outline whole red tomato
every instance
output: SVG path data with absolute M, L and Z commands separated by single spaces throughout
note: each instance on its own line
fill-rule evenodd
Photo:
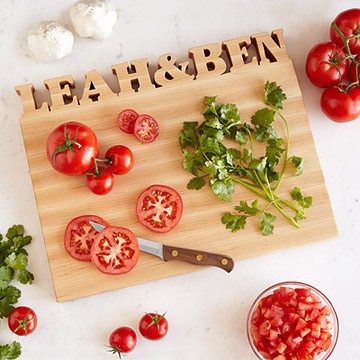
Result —
M 112 349 L 110 351 L 114 354 L 118 354 L 121 360 L 121 354 L 125 354 L 131 352 L 135 347 L 137 342 L 137 338 L 136 334 L 133 329 L 129 327 L 124 326 L 116 329 L 112 332 L 109 338 L 109 344 Z
M 329 42 L 324 42 L 315 45 L 308 54 L 306 62 L 306 73 L 310 81 L 316 86 L 321 88 L 325 88 L 337 85 L 347 76 L 349 66 L 349 62 L 345 59 L 346 55 L 335 43 Z
M 342 47 L 344 46 L 344 42 L 339 33 L 339 31 L 347 38 L 352 38 L 349 42 L 350 51 L 354 54 L 360 54 L 360 8 L 354 8 L 342 12 L 336 17 L 330 28 L 330 36 L 331 40 L 339 46 Z M 335 23 L 338 29 L 334 26 L 334 22 Z
M 30 334 L 36 330 L 37 324 L 37 316 L 33 309 L 25 306 L 19 306 L 13 310 L 10 314 L 8 318 L 8 325 L 10 330 L 17 335 L 21 336 L 25 336 Z
M 360 115 L 360 87 L 356 87 L 347 92 L 341 87 L 334 87 L 325 89 L 321 97 L 321 106 L 322 110 L 327 117 L 332 120 L 340 123 L 344 122 L 348 122 L 357 119 Z
M 95 194 L 100 195 L 104 195 L 108 193 L 112 190 L 114 183 L 114 176 L 112 172 L 107 168 L 103 167 L 98 169 L 92 173 L 88 173 L 86 177 L 86 182 L 89 189 Z
M 85 125 L 77 122 L 67 122 L 57 127 L 49 134 L 46 146 L 47 158 L 54 169 L 62 173 L 69 175 L 78 175 L 83 174 L 90 170 L 93 165 L 93 158 L 97 157 L 99 152 L 98 145 L 98 141 L 96 136 L 92 129 Z
M 123 175 L 129 172 L 133 168 L 134 164 L 134 156 L 132 151 L 128 147 L 121 145 L 115 145 L 108 149 L 104 157 L 108 160 L 108 166 L 110 170 L 113 174 L 119 175 Z
M 160 315 L 156 313 L 147 313 L 139 320 L 139 330 L 142 335 L 145 338 L 149 340 L 159 340 L 163 338 L 167 334 L 168 330 L 168 322 L 164 315 Z

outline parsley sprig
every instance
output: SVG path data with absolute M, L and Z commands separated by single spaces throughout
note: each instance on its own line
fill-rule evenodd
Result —
M 31 284 L 34 279 L 34 275 L 27 269 L 28 263 L 28 254 L 25 248 L 31 242 L 32 238 L 30 235 L 25 235 L 24 227 L 21 225 L 15 225 L 8 229 L 5 239 L 1 233 L 0 236 L 0 319 L 8 317 L 21 296 L 21 290 L 13 285 L 14 281 L 16 281 L 22 284 Z M 0 360 L 15 359 L 21 355 L 21 347 L 19 343 L 15 341 L 10 344 L 0 345 Z
M 289 162 L 294 167 L 294 176 L 299 176 L 303 171 L 303 158 L 296 156 L 289 156 L 290 150 L 290 133 L 288 124 L 281 112 L 286 96 L 279 85 L 269 81 L 265 84 L 263 101 L 266 106 L 256 111 L 249 123 L 241 122 L 239 111 L 235 104 L 217 104 L 216 97 L 204 97 L 204 101 L 203 122 L 184 122 L 179 139 L 184 158 L 183 167 L 194 176 L 187 184 L 188 189 L 201 189 L 207 182 L 215 195 L 221 200 L 230 201 L 235 189 L 234 185 L 238 183 L 265 200 L 265 205 L 260 207 L 259 198 L 250 203 L 243 200 L 234 208 L 235 213 L 225 212 L 222 217 L 223 224 L 234 232 L 245 228 L 248 217 L 260 216 L 259 226 L 264 236 L 273 234 L 275 216 L 270 209 L 274 208 L 292 224 L 299 229 L 299 221 L 306 218 L 305 210 L 311 206 L 313 199 L 309 196 L 303 197 L 300 188 L 296 187 L 290 192 L 290 199 L 281 198 L 276 193 L 285 175 Z M 283 138 L 278 136 L 275 126 L 276 119 L 285 125 L 285 134 Z M 262 155 L 258 156 L 260 144 L 263 151 Z M 289 209 L 294 214 L 289 216 Z

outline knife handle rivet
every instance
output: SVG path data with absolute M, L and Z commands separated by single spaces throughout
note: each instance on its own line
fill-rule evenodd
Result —
M 173 250 L 171 253 L 173 257 L 177 257 L 179 253 L 178 252 L 177 250 Z
M 199 255 L 198 254 L 196 258 L 198 261 L 202 261 L 203 260 L 203 256 L 200 254 Z
M 222 265 L 226 266 L 228 263 L 228 259 L 224 258 L 221 260 Z

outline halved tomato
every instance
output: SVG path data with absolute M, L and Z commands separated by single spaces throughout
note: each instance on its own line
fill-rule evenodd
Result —
M 183 208 L 183 202 L 179 193 L 174 189 L 165 185 L 152 185 L 144 190 L 138 197 L 136 207 L 136 215 L 140 223 L 148 229 L 157 233 L 165 233 L 173 229 L 179 222 L 182 216 Z
M 109 226 L 102 231 L 95 237 L 90 254 L 92 263 L 100 272 L 111 275 L 118 275 L 127 273 L 134 268 L 138 261 L 140 249 L 137 238 L 133 232 L 125 228 L 113 226 Z
M 158 137 L 159 133 L 159 126 L 157 122 L 154 118 L 149 115 L 143 114 L 145 115 L 141 115 L 136 119 L 134 127 L 134 134 L 136 138 L 140 141 L 144 143 L 150 143 L 152 142 Z
M 90 256 L 90 252 L 95 236 L 99 233 L 90 225 L 89 221 L 93 221 L 100 224 L 106 226 L 110 226 L 105 220 L 98 216 L 94 215 L 83 215 L 73 219 L 67 224 L 64 236 L 64 246 L 66 250 L 70 256 L 77 260 L 84 261 L 91 261 Z
M 120 129 L 126 133 L 133 134 L 134 132 L 134 128 L 135 122 L 138 117 L 139 116 L 137 112 L 131 109 L 125 109 L 118 114 L 117 118 L 117 122 Z

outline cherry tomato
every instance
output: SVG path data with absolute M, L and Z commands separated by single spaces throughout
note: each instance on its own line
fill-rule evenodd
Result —
M 128 147 L 121 145 L 115 145 L 108 149 L 104 157 L 109 161 L 108 166 L 110 170 L 113 174 L 120 175 L 126 174 L 133 168 L 134 164 L 134 156 L 132 151 Z
M 137 112 L 131 109 L 125 109 L 118 114 L 117 118 L 117 122 L 120 129 L 126 133 L 133 134 L 134 132 L 134 128 L 135 122 L 138 117 L 139 116 Z
M 315 86 L 322 88 L 338 85 L 347 75 L 349 66 L 348 60 L 343 60 L 346 56 L 344 52 L 335 44 L 331 42 L 324 42 L 316 45 L 311 49 L 307 57 L 306 64 L 306 72 L 309 79 Z
M 156 313 L 147 313 L 139 320 L 139 330 L 143 337 L 149 340 L 159 340 L 163 338 L 168 332 L 168 322 L 164 315 L 160 315 Z
M 179 222 L 182 216 L 183 204 L 180 194 L 174 189 L 168 186 L 162 185 L 152 185 L 144 190 L 138 197 L 136 205 L 136 215 L 140 223 L 151 231 L 159 233 L 164 233 L 173 229 Z
M 132 328 L 124 326 L 125 327 L 120 327 L 114 330 L 111 334 L 109 338 L 109 344 L 112 349 L 111 352 L 115 354 L 118 354 L 121 360 L 121 354 L 125 354 L 131 352 L 135 348 L 137 341 L 137 337 L 135 332 Z
M 84 215 L 75 218 L 70 221 L 67 225 L 64 236 L 64 246 L 69 255 L 75 259 L 81 261 L 91 261 L 90 256 L 90 252 L 95 236 L 99 233 L 90 225 L 89 221 L 93 221 L 100 224 L 106 226 L 110 225 L 103 219 L 95 215 Z
M 8 318 L 8 325 L 10 330 L 14 333 L 20 336 L 25 336 L 30 334 L 34 332 L 37 326 L 37 316 L 33 309 L 25 306 L 19 306 L 13 310 L 10 314 Z
M 353 8 L 342 12 L 335 18 L 334 22 L 345 37 L 350 38 L 360 34 L 360 8 Z M 343 47 L 344 43 L 339 33 L 332 24 L 330 28 L 330 35 L 331 41 L 337 44 L 338 46 Z M 360 36 L 349 41 L 350 51 L 354 54 L 360 54 Z
M 344 88 L 338 87 L 333 87 L 325 90 L 324 91 L 321 97 L 321 106 L 322 110 L 327 117 L 332 120 L 340 123 L 344 122 L 348 122 L 357 119 L 360 115 L 360 87 L 356 87 L 348 92 L 344 92 Z
M 85 125 L 77 122 L 67 122 L 57 127 L 49 134 L 46 146 L 47 158 L 54 169 L 66 175 L 76 175 L 83 174 L 90 170 L 93 165 L 93 158 L 97 157 L 99 152 L 98 145 L 98 141 L 96 136 L 92 129 Z
M 92 262 L 97 269 L 103 273 L 113 275 L 118 275 L 127 273 L 133 269 L 137 263 L 140 251 L 137 236 L 128 229 L 120 227 L 109 226 L 102 231 L 95 237 L 90 254 Z
M 134 134 L 136 138 L 140 141 L 144 143 L 150 143 L 154 141 L 157 137 L 159 134 L 159 126 L 156 120 L 150 116 L 145 114 L 141 115 L 136 119 L 134 127 Z
M 114 175 L 108 168 L 104 167 L 103 168 L 99 168 L 97 172 L 92 173 L 88 173 L 86 177 L 86 182 L 89 189 L 95 194 L 100 195 L 104 195 L 108 193 L 112 190 L 114 183 Z

